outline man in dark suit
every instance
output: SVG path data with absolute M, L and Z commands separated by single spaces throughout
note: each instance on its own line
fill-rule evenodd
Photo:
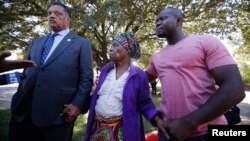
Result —
M 69 31 L 69 27 L 71 19 L 71 13 L 69 8 L 61 3 L 55 2 L 48 8 L 48 23 L 53 32 L 50 35 L 36 39 L 32 41 L 28 55 L 28 60 L 33 60 L 37 65 L 37 67 L 28 68 L 24 70 L 21 83 L 20 83 L 17 91 L 12 99 L 11 108 L 11 117 L 9 133 L 10 141 L 22 140 L 25 141 L 70 141 L 72 137 L 73 125 L 78 115 L 87 111 L 88 101 L 93 80 L 92 59 L 92 55 L 91 42 L 88 40 Z

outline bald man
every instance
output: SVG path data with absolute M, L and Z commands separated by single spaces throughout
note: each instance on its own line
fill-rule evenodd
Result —
M 159 77 L 161 84 L 161 98 L 160 109 L 164 116 L 165 125 L 171 139 L 176 140 L 186 140 L 190 141 L 207 140 L 208 126 L 210 124 L 228 124 L 223 114 L 230 109 L 230 108 L 243 100 L 245 96 L 243 83 L 236 63 L 224 45 L 215 37 L 208 35 L 185 35 L 182 30 L 183 20 L 182 12 L 178 9 L 173 7 L 167 7 L 160 12 L 156 20 L 156 33 L 159 38 L 165 38 L 168 44 L 152 55 L 150 63 L 146 71 L 151 81 Z M 169 140 L 159 131 L 159 141 L 165 141 Z M 220 86 L 217 91 L 215 87 L 216 83 Z

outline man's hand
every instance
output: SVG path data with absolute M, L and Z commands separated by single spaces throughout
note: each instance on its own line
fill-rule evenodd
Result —
M 165 136 L 168 140 L 170 138 L 169 135 L 166 130 L 166 124 L 159 116 L 155 116 L 155 118 L 154 119 L 157 125 L 157 126 L 159 129 L 160 130 L 164 133 Z
M 9 57 L 11 54 L 11 52 L 9 51 L 2 51 L 4 52 L 0 52 L 0 73 L 6 71 L 12 70 L 15 69 L 24 68 L 31 67 L 35 67 L 36 65 L 33 61 L 25 60 L 6 60 L 5 58 Z
M 194 131 L 196 127 L 195 127 L 184 117 L 182 118 L 177 119 L 169 121 L 168 120 L 167 128 L 168 134 L 169 132 L 170 138 L 171 140 L 175 140 L 182 141 L 186 139 L 191 133 L 192 132 Z
M 64 107 L 64 109 L 62 113 L 61 112 L 61 116 L 64 116 L 66 121 L 70 123 L 76 120 L 77 118 L 81 113 L 80 109 L 76 106 L 72 104 L 65 104 Z

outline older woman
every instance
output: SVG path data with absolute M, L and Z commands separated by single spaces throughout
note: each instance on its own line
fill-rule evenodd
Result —
M 88 120 L 85 141 L 116 141 L 120 140 L 129 141 L 145 141 L 142 114 L 154 125 L 155 122 L 159 128 L 165 128 L 162 121 L 158 115 L 159 113 L 152 101 L 149 95 L 149 85 L 147 77 L 143 70 L 133 65 L 130 58 L 138 59 L 140 56 L 140 47 L 133 34 L 128 32 L 126 32 L 114 38 L 112 42 L 112 46 L 109 52 L 111 63 L 104 66 L 101 70 L 101 72 L 97 86 L 93 94 Z

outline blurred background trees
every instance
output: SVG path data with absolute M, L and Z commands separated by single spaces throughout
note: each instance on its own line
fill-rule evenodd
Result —
M 249 66 L 250 44 L 250 3 L 246 0 L 215 0 L 211 1 L 207 0 L 123 0 L 60 0 L 64 3 L 72 8 L 72 20 L 71 29 L 78 34 L 91 40 L 93 44 L 93 51 L 94 63 L 96 67 L 100 67 L 108 62 L 108 58 L 107 53 L 110 47 L 110 42 L 115 36 L 124 31 L 131 31 L 135 33 L 142 47 L 142 56 L 137 62 L 142 68 L 146 68 L 152 53 L 164 45 L 164 40 L 156 38 L 154 30 L 155 26 L 155 20 L 158 12 L 166 6 L 175 6 L 180 8 L 184 13 L 185 18 L 184 29 L 186 34 L 190 34 L 197 33 L 201 34 L 205 33 L 212 34 L 223 40 L 230 40 L 230 47 L 235 50 L 233 55 L 239 63 L 243 77 L 246 83 L 250 85 L 250 70 Z M 2 0 L 0 3 L 0 50 L 18 50 L 20 53 L 20 60 L 24 57 L 28 49 L 31 39 L 46 34 L 50 32 L 46 19 L 48 6 L 54 1 L 50 0 L 41 0 L 37 1 L 31 0 Z

